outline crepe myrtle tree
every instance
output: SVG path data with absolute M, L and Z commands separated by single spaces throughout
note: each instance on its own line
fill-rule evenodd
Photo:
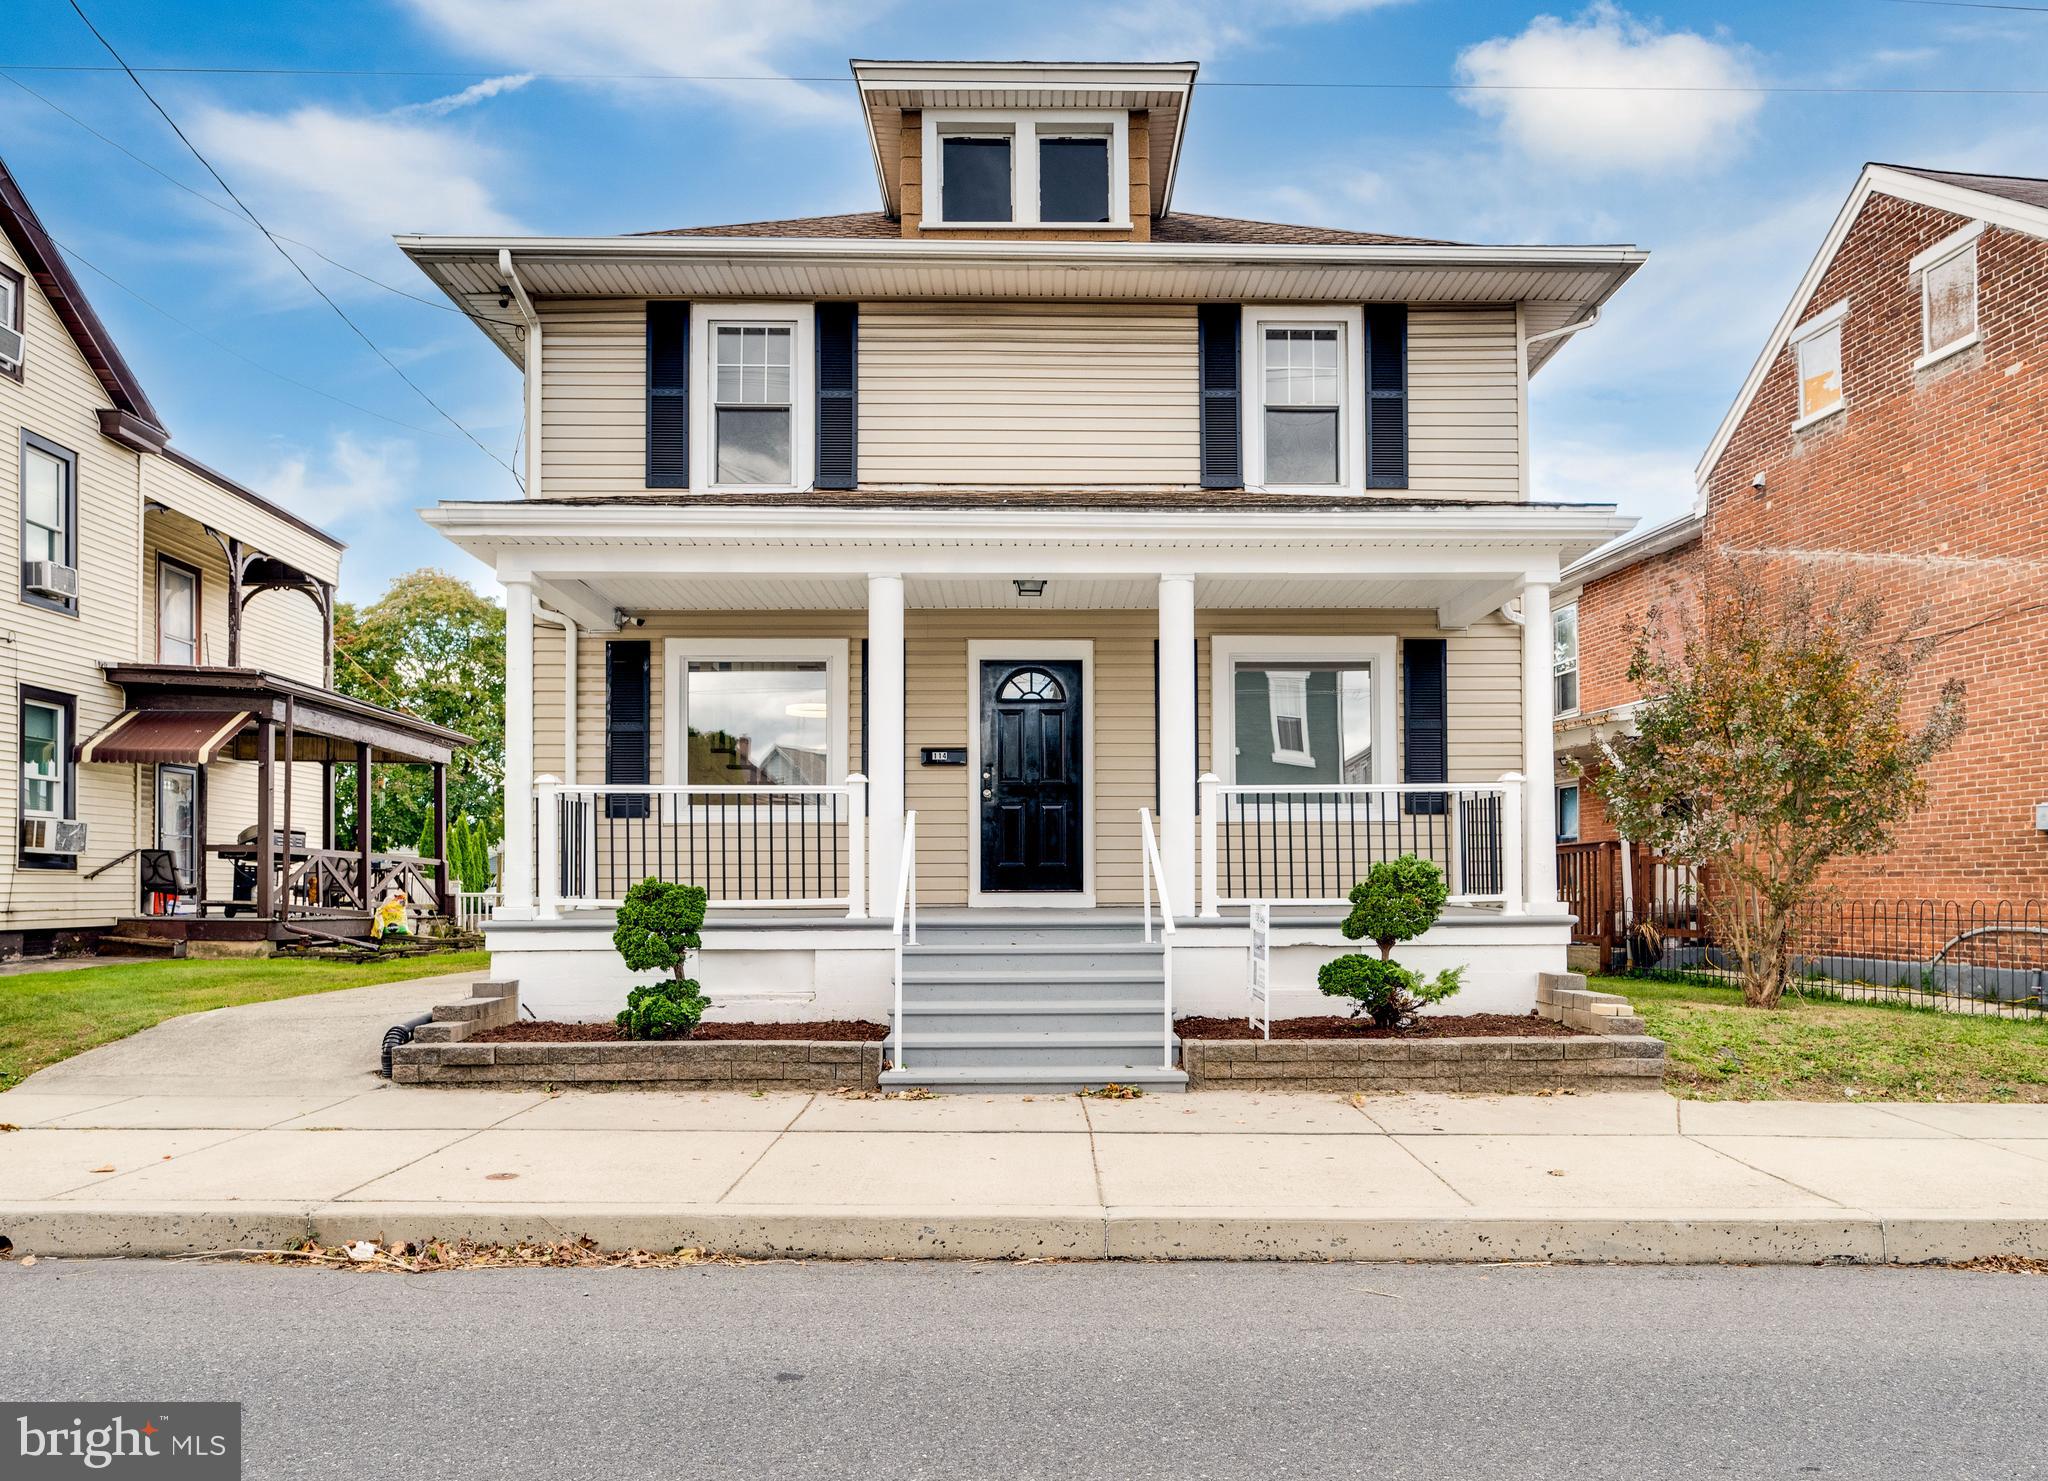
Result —
M 705 888 L 648 878 L 630 888 L 618 911 L 613 943 L 627 967 L 636 972 L 666 970 L 669 978 L 630 989 L 626 1008 L 617 1015 L 616 1024 L 629 1039 L 661 1039 L 689 1036 L 710 1004 L 699 983 L 686 976 L 688 952 L 700 948 L 708 897 Z
M 1778 570 L 1753 557 L 1720 557 L 1710 566 L 1698 604 L 1667 624 L 1654 607 L 1637 637 L 1627 676 L 1644 699 L 1632 733 L 1607 743 L 1593 782 L 1622 836 L 1676 861 L 1701 867 L 1708 924 L 1738 965 L 1747 1006 L 1776 1008 L 1792 978 L 1794 931 L 1799 912 L 1822 893 L 1822 873 L 1833 860 L 1889 850 L 1898 824 L 1925 803 L 1927 763 L 1955 741 L 1964 726 L 1963 685 L 1957 678 L 1942 682 L 1922 703 L 1917 724 L 1905 719 L 1914 680 L 1939 643 L 1920 615 L 1901 620 L 1876 593 L 1860 593 L 1847 581 L 1820 591 L 1807 569 Z
M 1372 939 L 1381 952 L 1377 959 L 1358 952 L 1337 958 L 1319 968 L 1318 986 L 1325 995 L 1350 999 L 1353 1017 L 1365 1016 L 1377 1027 L 1397 1027 L 1413 1017 L 1423 1007 L 1444 1000 L 1461 988 L 1463 967 L 1449 968 L 1428 980 L 1391 961 L 1394 946 L 1424 934 L 1437 920 L 1449 895 L 1443 871 L 1432 862 L 1411 853 L 1374 865 L 1349 894 L 1352 910 L 1339 929 L 1348 940 Z

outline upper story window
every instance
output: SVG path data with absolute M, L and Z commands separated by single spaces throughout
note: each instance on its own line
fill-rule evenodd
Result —
M 1915 368 L 1920 368 L 1979 342 L 1977 240 L 1986 227 L 1979 221 L 1941 241 L 1913 259 L 1908 268 L 1919 280 L 1922 333 L 1922 347 Z
M 1791 334 L 1798 381 L 1798 410 L 1794 428 L 1807 425 L 1844 408 L 1842 327 L 1849 305 L 1845 299 L 1799 327 Z
M 21 441 L 20 490 L 22 600 L 71 613 L 77 609 L 77 455 L 26 431 Z
M 25 356 L 24 281 L 21 275 L 0 264 L 0 374 L 5 374 L 18 381 L 22 378 L 22 369 Z
M 716 481 L 721 484 L 754 485 L 787 485 L 792 479 L 793 326 L 784 324 L 719 324 L 715 347 L 716 445 Z
M 1554 656 L 1553 661 L 1553 702 L 1555 715 L 1568 715 L 1579 708 L 1579 668 L 1578 609 L 1575 603 L 1560 607 L 1553 615 Z
M 1340 328 L 1334 325 L 1313 327 L 1268 327 L 1263 336 L 1264 473 L 1267 484 L 1298 485 L 1333 485 L 1340 482 L 1343 387 Z
M 1127 114 L 938 114 L 927 111 L 924 122 L 927 225 L 1008 225 L 1024 227 L 1128 226 Z
M 166 557 L 160 557 L 157 565 L 158 661 L 167 664 L 193 665 L 199 661 L 198 617 L 199 599 L 199 577 L 196 570 Z

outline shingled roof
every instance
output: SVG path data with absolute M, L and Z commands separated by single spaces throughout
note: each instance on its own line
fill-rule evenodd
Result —
M 1884 166 L 1932 181 L 2003 198 L 2034 207 L 2048 209 L 2048 179 L 1937 170 L 1901 165 Z
M 1241 245 L 1452 245 L 1439 240 L 1175 212 L 1152 223 L 1153 242 Z M 667 229 L 633 234 L 644 236 L 691 236 L 814 239 L 900 239 L 900 224 L 880 211 L 849 214 Z

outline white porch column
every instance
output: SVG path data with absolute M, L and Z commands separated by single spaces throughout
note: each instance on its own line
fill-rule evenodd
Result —
M 869 575 L 867 702 L 868 753 L 865 757 L 870 812 L 868 838 L 871 910 L 884 916 L 893 911 L 900 864 L 905 803 L 905 723 L 906 677 L 904 642 L 904 582 L 900 574 Z
M 505 581 L 506 655 L 504 787 L 504 833 L 498 914 L 509 919 L 534 918 L 535 882 L 533 780 L 533 698 L 534 676 L 533 631 L 533 588 L 528 580 Z
M 1553 677 L 1554 641 L 1549 582 L 1530 582 L 1521 590 L 1524 774 L 1527 779 L 1523 817 L 1525 841 L 1525 895 L 1531 910 L 1548 910 L 1557 906 L 1553 713 Z
M 1159 678 L 1158 757 L 1160 840 L 1166 887 L 1174 910 L 1185 916 L 1195 914 L 1195 789 L 1197 758 L 1196 724 L 1195 601 L 1193 578 L 1167 575 L 1159 582 Z

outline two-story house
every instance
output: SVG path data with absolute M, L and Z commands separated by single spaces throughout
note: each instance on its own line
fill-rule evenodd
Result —
M 0 534 L 20 554 L 0 628 L 0 751 L 0 809 L 11 826 L 0 852 L 0 956 L 73 949 L 117 932 L 124 950 L 268 951 L 288 913 L 349 931 L 357 915 L 308 875 L 324 870 L 310 855 L 334 848 L 333 767 L 362 761 L 356 741 L 374 746 L 370 761 L 444 762 L 459 736 L 331 693 L 332 616 L 342 542 L 171 446 L 160 417 L 12 175 L 0 164 Z M 285 851 L 286 828 L 312 845 Z
M 1337 906 L 1375 860 L 1417 851 L 1445 868 L 1455 905 L 1414 956 L 1470 968 L 1461 1008 L 1526 1010 L 1567 940 L 1552 873 L 1549 596 L 1562 568 L 1627 526 L 1609 507 L 1542 504 L 1528 498 L 1528 381 L 1645 260 L 1630 246 L 1481 246 L 1190 214 L 1174 206 L 1195 65 L 854 62 L 880 205 L 874 212 L 585 238 L 400 238 L 401 247 L 525 371 L 526 498 L 438 505 L 427 522 L 496 569 L 508 600 L 508 846 L 492 952 L 543 1016 L 609 1016 L 629 981 L 609 952 L 610 908 L 643 875 L 703 883 L 717 902 L 700 975 L 728 1011 L 895 1018 L 897 1075 L 935 1084 L 1062 1083 L 1080 1068 L 1171 1071 L 1171 1013 L 1244 1010 L 1253 906 L 1277 910 L 1269 941 L 1275 1012 L 1327 1012 L 1313 969 L 1339 945 Z
M 1689 515 L 1593 555 L 1566 572 L 1559 598 L 1573 610 L 1569 632 L 1559 631 L 1558 671 L 1574 670 L 1574 704 L 1559 707 L 1559 784 L 1577 804 L 1572 827 L 1559 830 L 1590 861 L 1597 843 L 1618 857 L 1622 847 L 1575 768 L 1597 763 L 1601 730 L 1626 723 L 1637 699 L 1625 679 L 1630 648 L 1653 602 L 1675 613 L 1734 558 L 1766 582 L 1799 573 L 1820 587 L 1874 593 L 1937 640 L 1908 704 L 1924 703 L 1947 677 L 1965 678 L 1968 722 L 1960 741 L 1931 765 L 1927 806 L 1902 826 L 1892 852 L 1837 864 L 1826 881 L 1850 900 L 2018 901 L 2048 895 L 2048 748 L 2039 723 L 2048 686 L 2048 623 L 2040 587 L 2048 574 L 2048 181 L 1873 164 L 1863 170 L 1697 466 L 1698 498 Z M 1625 902 L 1603 865 L 1585 881 L 1589 920 Z

